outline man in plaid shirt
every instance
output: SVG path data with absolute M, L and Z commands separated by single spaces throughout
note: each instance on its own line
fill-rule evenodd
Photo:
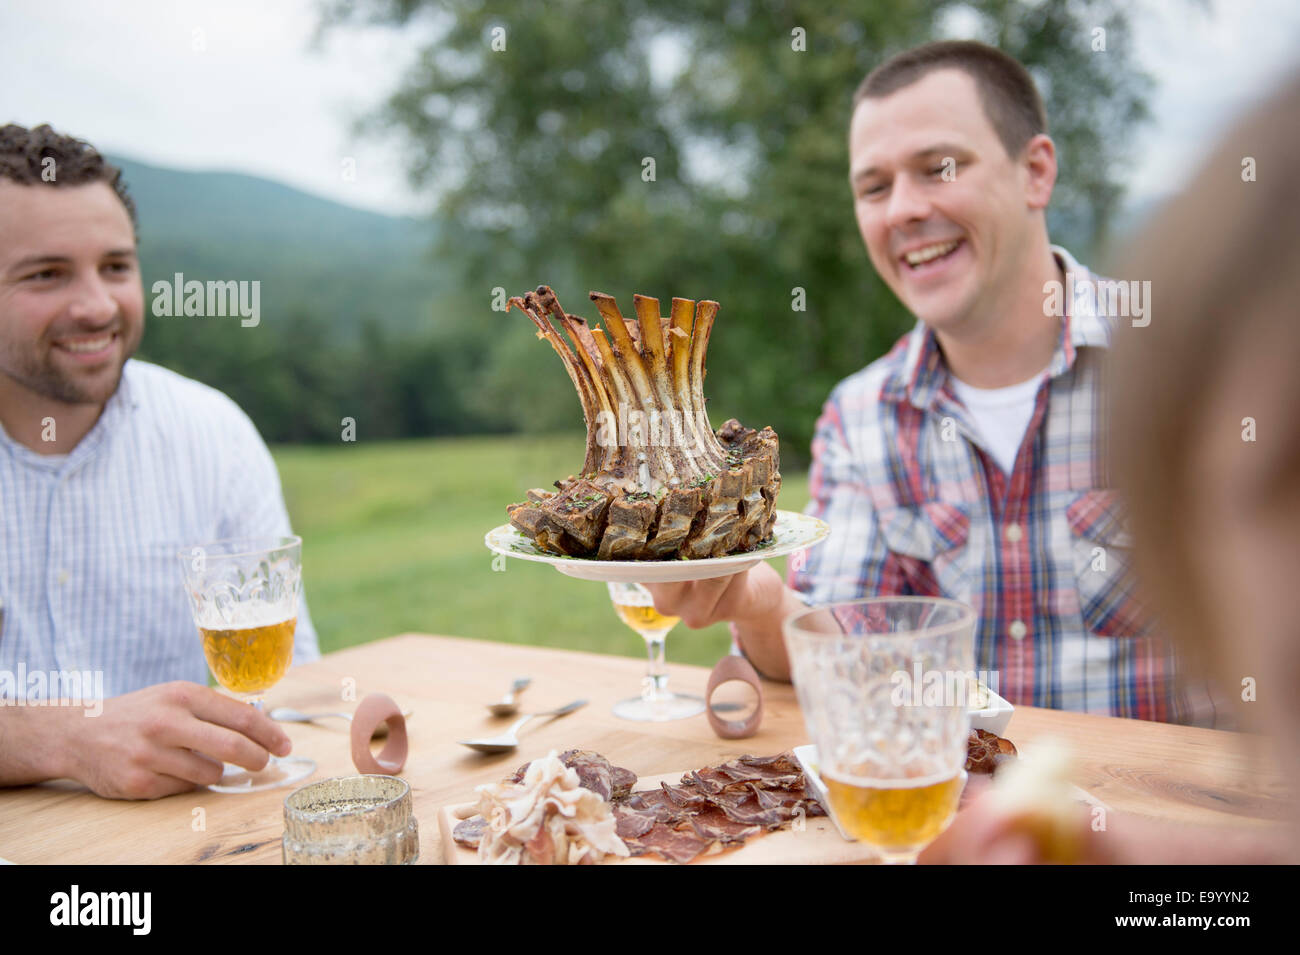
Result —
M 1163 721 L 1213 724 L 1213 707 L 1203 693 L 1194 700 L 1181 688 L 1173 649 L 1146 621 L 1130 578 L 1125 518 L 1107 479 L 1100 374 L 1116 320 L 1141 320 L 1148 303 L 1134 297 L 1125 316 L 1099 315 L 1096 279 L 1048 239 L 1045 212 L 1058 170 L 1041 100 L 1025 68 L 995 48 L 968 42 L 941 42 L 903 52 L 872 72 L 857 92 L 850 129 L 850 177 L 859 227 L 875 269 L 919 321 L 891 352 L 835 387 L 816 426 L 809 512 L 831 524 L 830 540 L 792 559 L 789 588 L 766 562 L 731 578 L 652 587 L 658 608 L 698 627 L 728 619 L 739 648 L 768 676 L 789 678 L 780 621 L 806 604 L 877 595 L 945 595 L 977 609 L 976 668 L 998 674 L 997 692 L 1015 703 Z

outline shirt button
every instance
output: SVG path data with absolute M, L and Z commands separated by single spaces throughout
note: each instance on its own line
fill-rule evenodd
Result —
M 1020 541 L 1023 535 L 1022 527 L 1016 523 L 1012 523 L 1007 526 L 1005 530 L 1005 536 L 1007 540 L 1013 543 Z
M 61 585 L 66 585 L 70 578 L 70 573 L 65 569 L 61 569 L 58 573 L 57 578 L 57 582 Z
M 1009 629 L 1009 634 L 1013 640 L 1021 640 L 1026 636 L 1027 630 L 1026 624 L 1020 620 L 1016 620 L 1011 623 Z

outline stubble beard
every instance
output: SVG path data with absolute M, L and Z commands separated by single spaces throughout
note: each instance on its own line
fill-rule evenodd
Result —
M 0 363 L 0 373 L 40 397 L 68 405 L 103 404 L 114 394 L 119 386 L 125 363 L 138 348 L 141 335 L 127 341 L 125 328 L 120 328 L 117 333 L 124 344 L 121 360 L 105 384 L 88 385 L 57 367 L 54 360 L 54 345 L 48 346 L 43 362 L 37 355 L 11 349 L 0 351 L 5 360 Z

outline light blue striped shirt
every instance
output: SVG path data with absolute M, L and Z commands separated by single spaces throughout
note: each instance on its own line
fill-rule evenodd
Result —
M 242 536 L 274 536 L 292 533 L 274 461 L 252 422 L 232 400 L 212 388 L 150 363 L 128 360 L 120 384 L 92 429 L 68 455 L 43 456 L 15 442 L 0 428 L 0 671 L 103 671 L 103 693 L 108 698 L 172 679 L 207 683 L 207 666 L 184 589 L 178 550 L 194 543 Z M 299 607 L 294 663 L 319 659 L 317 637 L 304 599 Z

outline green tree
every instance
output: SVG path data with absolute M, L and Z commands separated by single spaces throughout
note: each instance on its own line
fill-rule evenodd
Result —
M 711 6 L 685 0 L 627 0 L 482 3 L 478 0 L 341 0 L 325 6 L 323 29 L 360 19 L 394 25 L 425 38 L 417 63 L 366 126 L 397 130 L 407 139 L 411 180 L 440 196 L 445 253 L 463 262 L 463 288 L 488 317 L 490 289 L 501 286 L 513 295 L 545 281 L 571 312 L 592 315 L 584 294 L 591 288 L 615 294 L 629 310 L 631 293 L 716 299 L 723 304 L 711 352 L 707 392 L 715 415 L 778 428 L 786 460 L 805 458 L 816 414 L 834 383 L 885 352 L 912 322 L 871 269 L 854 222 L 847 180 L 847 129 L 852 95 L 863 76 L 890 53 L 930 39 L 961 34 L 994 43 L 1026 64 L 1041 85 L 1061 159 L 1061 175 L 1049 221 L 1055 237 L 1085 256 L 1102 239 L 1120 198 L 1115 171 L 1134 125 L 1143 118 L 1146 78 L 1133 65 L 1126 20 L 1119 0 L 926 2 L 733 0 Z M 581 422 L 574 396 L 557 412 L 566 377 L 544 344 L 532 350 L 500 346 L 502 335 L 530 336 L 528 322 L 511 314 L 480 338 L 492 351 L 473 401 L 534 410 L 532 420 Z M 1094 51 L 1094 29 L 1105 29 L 1105 52 Z M 791 308 L 796 289 L 804 290 L 806 310 Z

